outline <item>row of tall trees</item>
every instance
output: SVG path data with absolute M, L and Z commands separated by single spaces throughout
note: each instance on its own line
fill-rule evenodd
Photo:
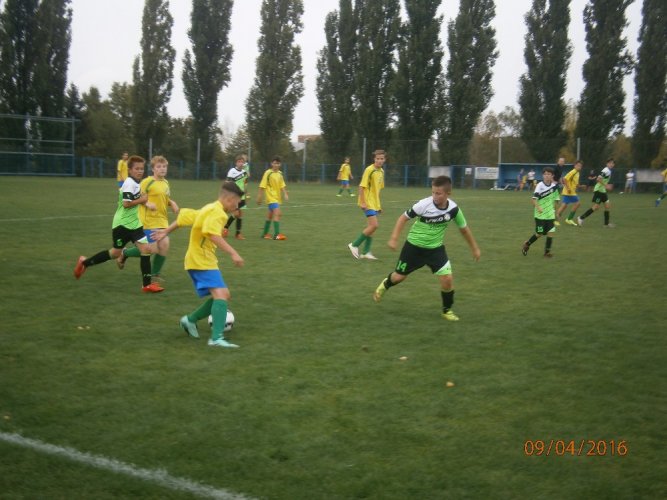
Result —
M 458 13 L 447 26 L 447 53 L 440 40 L 444 17 L 438 13 L 443 0 L 340 0 L 338 10 L 328 13 L 325 23 L 326 44 L 319 53 L 316 90 L 323 141 L 330 162 L 361 149 L 361 139 L 366 138 L 367 153 L 376 147 L 391 148 L 393 161 L 425 163 L 428 138 L 437 137 L 440 163 L 469 164 L 472 136 L 493 94 L 492 71 L 498 55 L 493 26 L 496 5 L 493 0 L 460 0 Z M 70 0 L 4 0 L 0 14 L 0 113 L 80 118 L 77 141 L 81 153 L 116 156 L 121 148 L 147 154 L 149 140 L 153 140 L 153 151 L 192 159 L 198 144 L 203 162 L 220 155 L 217 95 L 229 83 L 233 49 L 229 36 L 233 0 L 193 0 L 188 35 L 192 46 L 184 53 L 182 78 L 191 116 L 185 119 L 172 119 L 166 110 L 173 88 L 175 51 L 171 44 L 173 21 L 167 0 L 144 0 L 140 53 L 134 61 L 132 82 L 116 82 L 105 99 L 94 86 L 80 95 L 75 85 L 66 86 L 72 19 Z M 609 139 L 622 131 L 625 120 L 623 77 L 635 69 L 634 131 L 632 138 L 635 165 L 645 165 L 657 156 L 664 140 L 667 104 L 667 4 L 662 0 L 643 0 L 640 46 L 634 61 L 622 32 L 627 24 L 625 12 L 632 0 L 589 0 L 583 12 L 588 54 L 582 73 L 585 85 L 576 108 L 576 135 L 586 142 L 584 161 L 598 165 L 609 151 Z M 302 31 L 303 0 L 263 0 L 255 77 L 246 102 L 246 124 L 241 134 L 262 159 L 289 152 L 294 110 L 304 93 L 301 51 L 294 38 Z M 527 30 L 524 53 L 526 71 L 520 78 L 519 110 L 516 131 L 536 161 L 553 161 L 567 141 L 564 98 L 572 48 L 567 34 L 570 22 L 570 0 L 533 0 L 525 19 Z

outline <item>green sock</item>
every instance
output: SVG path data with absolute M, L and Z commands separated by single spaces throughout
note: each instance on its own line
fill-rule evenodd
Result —
M 141 256 L 141 252 L 138 247 L 133 247 L 129 248 L 125 248 L 123 251 L 124 255 L 126 258 L 131 257 L 139 257 Z
M 269 231 L 270 226 L 271 222 L 270 220 L 266 220 L 265 223 L 263 232 L 262 236 L 266 235 Z
M 338 193 L 339 194 L 341 194 L 343 192 L 343 188 L 340 188 L 340 189 Z
M 278 221 L 273 221 L 274 231 L 274 236 L 279 234 L 280 232 L 280 222 Z
M 224 329 L 226 321 L 227 311 L 228 307 L 226 301 L 222 299 L 212 300 L 211 315 L 213 316 L 213 323 L 211 337 L 212 340 L 217 340 L 224 337 Z
M 572 220 L 574 218 L 575 214 L 574 210 L 572 213 L 571 211 L 567 218 L 568 220 Z
M 366 236 L 366 240 L 364 246 L 363 252 L 361 253 L 365 254 L 370 252 L 370 250 L 372 242 L 372 237 L 368 236 Z
M 363 241 L 368 237 L 362 232 L 358 237 L 352 244 L 352 246 L 357 247 L 359 247 Z
M 208 298 L 205 302 L 200 305 L 199 308 L 187 316 L 189 322 L 195 323 L 200 320 L 206 318 L 211 314 L 212 306 L 213 302 L 214 302 L 212 298 Z
M 152 275 L 159 275 L 162 268 L 166 260 L 166 257 L 159 254 L 155 254 L 153 258 L 152 266 L 152 270 L 151 271 Z

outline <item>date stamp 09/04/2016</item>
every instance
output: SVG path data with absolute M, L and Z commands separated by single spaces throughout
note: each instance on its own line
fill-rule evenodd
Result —
M 629 448 L 626 440 L 598 440 L 586 439 L 574 440 L 552 439 L 545 440 L 538 439 L 524 441 L 524 454 L 527 456 L 585 456 L 592 457 L 599 456 L 626 456 L 629 452 Z

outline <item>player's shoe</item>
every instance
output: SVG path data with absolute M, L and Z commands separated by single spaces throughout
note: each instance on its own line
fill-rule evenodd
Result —
M 195 338 L 199 338 L 198 330 L 197 329 L 196 324 L 189 321 L 187 315 L 184 315 L 180 320 L 180 324 L 188 336 Z
M 287 238 L 284 234 L 280 233 L 276 235 L 275 235 L 273 239 L 283 241 L 281 240 L 286 240 Z
M 527 241 L 523 243 L 522 248 L 522 254 L 525 256 L 527 256 L 529 250 L 529 246 Z
M 606 224 L 602 227 L 609 228 L 615 228 L 616 226 L 615 224 L 611 223 L 607 224 Z
M 342 194 L 338 193 L 340 194 L 336 194 L 337 197 L 342 197 Z
M 216 340 L 210 339 L 208 341 L 208 346 L 215 347 L 236 348 L 240 347 L 239 346 L 235 344 L 229 342 L 222 338 Z
M 378 260 L 378 258 L 374 256 L 371 252 L 366 252 L 368 253 L 362 254 L 358 257 L 362 259 L 374 260 Z
M 153 283 L 156 283 L 162 287 L 166 280 L 159 274 L 154 274 L 156 275 L 152 275 L 151 279 Z
M 235 239 L 240 240 L 245 240 L 245 237 L 240 233 L 239 233 L 235 235 Z
M 577 217 L 577 225 L 579 226 L 583 226 L 583 219 L 581 217 Z
M 566 224 L 571 225 L 577 227 L 578 227 L 578 224 L 574 221 L 570 219 L 566 219 L 565 222 Z
M 157 283 L 155 282 L 154 282 L 142 287 L 142 291 L 146 293 L 158 293 L 164 291 L 164 288 Z
M 273 238 L 273 236 L 267 233 L 262 236 L 263 239 L 272 240 Z
M 356 195 L 354 193 L 349 193 L 351 194 L 348 196 L 353 197 Z
M 460 318 L 451 310 L 447 310 L 441 314 L 441 317 L 449 321 L 459 321 Z
M 547 258 L 552 258 L 553 256 L 554 255 L 550 252 L 548 251 L 544 253 L 544 257 Z
M 373 295 L 373 300 L 376 302 L 380 302 L 381 299 L 386 290 L 385 283 L 386 282 L 387 278 L 385 278 L 376 289 Z
M 555 220 L 554 223 L 555 226 L 558 227 L 561 225 L 559 221 L 557 220 Z
M 127 258 L 125 255 L 123 250 L 121 248 L 121 253 L 119 257 L 116 260 L 117 267 L 121 270 L 123 270 L 126 262 Z
M 354 258 L 359 259 L 360 257 L 359 252 L 359 248 L 352 245 L 354 244 L 351 243 L 347 245 Z
M 86 258 L 85 256 L 80 256 L 77 261 L 77 263 L 74 269 L 74 275 L 76 279 L 78 279 L 84 274 L 86 270 L 86 265 L 85 267 L 84 262 Z
M 223 238 L 226 238 L 227 237 L 229 233 L 229 229 L 225 227 L 222 234 Z
M 659 198 L 657 199 L 656 199 L 655 203 L 655 207 L 659 207 L 660 203 L 661 203 L 661 199 Z

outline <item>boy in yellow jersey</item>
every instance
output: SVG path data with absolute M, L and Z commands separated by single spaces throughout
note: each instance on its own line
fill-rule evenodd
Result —
M 381 212 L 380 192 L 384 187 L 384 173 L 383 166 L 386 160 L 386 155 L 384 150 L 377 150 L 373 153 L 374 157 L 374 163 L 368 166 L 363 173 L 362 179 L 359 185 L 358 205 L 362 210 L 366 217 L 366 226 L 354 242 L 348 244 L 348 247 L 354 257 L 358 259 L 363 258 L 371 260 L 378 260 L 370 251 L 372 243 L 372 236 L 379 226 L 377 215 Z M 362 243 L 364 243 L 363 251 L 360 253 L 359 248 Z
M 122 187 L 123 183 L 128 177 L 128 152 L 123 152 L 121 158 L 117 164 L 117 176 L 118 188 Z
M 191 226 L 188 249 L 185 256 L 184 267 L 190 276 L 198 297 L 208 297 L 197 309 L 180 319 L 180 325 L 190 337 L 199 338 L 196 322 L 211 316 L 213 320 L 211 335 L 207 345 L 214 347 L 237 348 L 238 346 L 227 341 L 223 335 L 227 315 L 228 305 L 231 295 L 218 266 L 216 247 L 229 254 L 235 266 L 242 267 L 245 261 L 223 237 L 222 233 L 229 214 L 238 209 L 238 205 L 244 195 L 243 191 L 233 182 L 225 181 L 221 186 L 217 200 L 204 206 L 200 210 L 182 209 L 176 221 L 165 229 L 156 231 L 155 238 L 158 242 L 178 227 Z
M 557 219 L 559 219 L 567 206 L 571 205 L 570 212 L 565 222 L 567 225 L 579 226 L 573 219 L 577 210 L 580 205 L 580 201 L 576 191 L 579 184 L 580 176 L 580 172 L 583 166 L 583 162 L 581 160 L 577 160 L 574 165 L 572 170 L 563 177 L 563 188 L 561 202 L 556 215 Z
M 663 192 L 661 196 L 657 198 L 655 202 L 655 206 L 658 207 L 663 199 L 667 196 L 667 168 L 661 172 L 661 174 L 663 178 Z
M 339 191 L 337 195 L 340 198 L 344 189 L 347 189 L 349 196 L 354 196 L 350 189 L 350 180 L 354 179 L 351 172 L 350 161 L 350 157 L 345 157 L 344 161 L 339 170 L 337 178 L 341 183 Z
M 282 213 L 280 207 L 282 200 L 281 194 L 284 195 L 285 201 L 289 200 L 283 176 L 280 170 L 281 164 L 281 159 L 276 156 L 271 163 L 271 168 L 265 171 L 259 186 L 257 198 L 257 204 L 261 206 L 263 194 L 265 195 L 268 211 L 262 235 L 263 239 L 286 240 L 286 236 L 280 232 L 280 221 Z M 269 234 L 270 226 L 273 221 L 274 231 L 273 237 Z
M 88 267 L 118 258 L 127 243 L 132 242 L 136 245 L 141 256 L 140 265 L 142 273 L 143 286 L 142 291 L 149 293 L 156 293 L 162 291 L 162 288 L 154 287 L 151 280 L 150 248 L 138 215 L 138 207 L 144 205 L 151 210 L 156 208 L 148 199 L 147 195 L 141 193 L 139 183 L 144 175 L 144 158 L 132 155 L 128 161 L 128 177 L 118 192 L 118 206 L 112 222 L 112 235 L 113 245 L 111 249 L 99 252 L 91 257 L 80 256 L 74 270 L 74 275 L 77 280 L 83 275 Z
M 148 195 L 148 200 L 154 205 L 156 209 L 149 209 L 145 206 L 139 207 L 139 217 L 148 240 L 153 258 L 151 271 L 154 287 L 162 288 L 160 274 L 166 259 L 169 248 L 169 238 L 167 237 L 158 242 L 152 237 L 155 230 L 165 228 L 169 225 L 167 211 L 169 206 L 174 214 L 178 215 L 179 208 L 176 202 L 171 199 L 169 183 L 166 179 L 168 168 L 168 160 L 162 156 L 154 156 L 151 161 L 151 170 L 153 175 L 142 180 L 140 184 L 141 192 Z M 138 247 L 125 248 L 117 260 L 118 267 L 123 270 L 125 261 L 128 257 L 137 257 L 141 255 Z

